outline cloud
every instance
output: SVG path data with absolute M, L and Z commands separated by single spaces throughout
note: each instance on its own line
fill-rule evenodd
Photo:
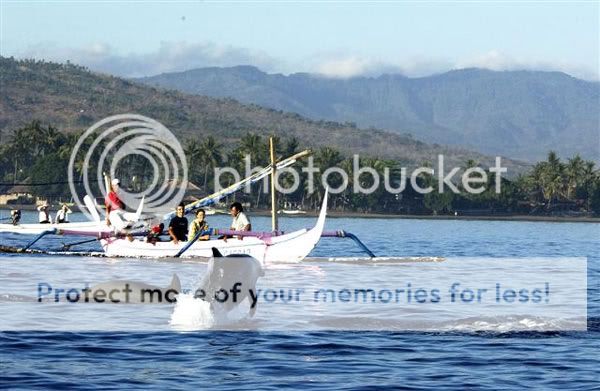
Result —
M 349 56 L 342 53 L 328 54 L 320 54 L 314 57 L 320 60 L 312 62 L 312 69 L 308 70 L 327 77 L 340 78 L 348 78 L 358 76 L 378 76 L 382 74 L 401 74 L 408 77 L 422 77 L 449 71 L 454 69 L 475 68 L 480 68 L 498 71 L 525 70 L 552 71 L 559 71 L 586 80 L 600 80 L 600 71 L 592 69 L 566 61 L 553 62 L 519 58 L 513 57 L 497 50 L 489 50 L 491 51 L 461 60 L 456 61 L 420 56 L 406 57 L 396 61 L 385 61 L 371 57 Z
M 557 71 L 566 73 L 575 77 L 587 80 L 600 80 L 600 69 L 593 69 L 572 63 L 568 61 L 560 61 L 554 62 L 544 61 L 514 57 L 496 50 L 491 50 L 487 52 L 458 62 L 454 65 L 454 69 L 470 68 L 474 67 L 500 71 L 525 70 Z
M 317 65 L 316 72 L 326 77 L 347 78 L 366 74 L 369 68 L 373 67 L 373 64 L 368 60 L 355 57 L 344 58 L 327 60 Z
M 401 60 L 403 61 L 392 62 L 370 57 L 350 56 L 342 55 L 337 56 L 333 55 L 317 56 L 320 60 L 316 61 L 312 61 L 312 65 L 310 71 L 327 77 L 338 78 L 348 78 L 358 76 L 370 76 L 375 77 L 384 74 L 401 74 L 408 77 L 420 77 L 446 71 L 450 69 L 452 64 L 446 61 L 435 59 L 430 59 L 423 57 L 412 57 Z
M 30 47 L 18 56 L 22 58 L 35 58 L 61 62 L 70 61 L 74 63 L 86 66 L 93 70 L 126 77 L 135 77 L 153 75 L 165 72 L 183 71 L 195 68 L 217 66 L 221 67 L 241 65 L 253 65 L 268 71 L 272 69 L 276 61 L 263 52 L 210 43 L 162 42 L 156 51 L 142 54 L 136 53 L 123 54 L 117 52 L 112 46 L 102 43 L 94 43 L 84 48 L 64 48 L 52 43 L 45 43 Z
M 300 60 L 295 64 L 273 57 L 262 51 L 217 44 L 210 42 L 193 43 L 183 42 L 161 42 L 157 50 L 147 53 L 120 53 L 113 47 L 104 43 L 93 43 L 86 47 L 76 48 L 65 48 L 49 42 L 30 47 L 17 56 L 23 58 L 34 58 L 60 62 L 70 61 L 74 63 L 86 66 L 93 70 L 126 77 L 146 76 L 212 66 L 225 67 L 240 65 L 253 65 L 266 72 L 279 72 L 284 73 L 305 72 L 314 73 L 333 78 L 347 78 L 359 76 L 375 77 L 384 74 L 401 74 L 408 77 L 422 77 L 457 69 L 475 67 L 499 71 L 508 70 L 534 70 L 561 71 L 584 80 L 600 80 L 600 71 L 565 61 L 553 62 L 513 57 L 497 50 L 493 50 L 464 59 L 454 60 L 424 56 L 407 56 L 383 59 L 371 56 L 356 55 L 345 52 L 320 52 Z

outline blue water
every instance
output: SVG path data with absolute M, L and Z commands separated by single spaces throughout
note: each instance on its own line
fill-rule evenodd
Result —
M 145 388 L 277 389 L 284 388 L 356 389 L 393 387 L 421 389 L 439 387 L 460 389 L 471 388 L 512 389 L 516 388 L 597 389 L 599 376 L 600 298 L 600 224 L 356 219 L 329 219 L 327 229 L 343 228 L 356 233 L 379 255 L 520 257 L 588 257 L 588 331 L 537 332 L 369 332 L 331 331 L 247 332 L 210 331 L 127 333 L 122 332 L 84 333 L 54 332 L 1 332 L 1 387 L 30 388 Z M 350 242 L 324 238 L 312 256 L 347 256 L 361 253 Z M 295 218 L 281 222 L 290 229 L 313 224 L 313 219 Z M 23 242 L 27 240 L 8 235 L 0 238 L 2 244 Z M 261 229 L 268 227 L 268 219 L 256 218 L 253 223 Z M 227 222 L 225 218 L 212 217 L 215 224 Z M 53 257 L 40 256 L 40 265 Z M 9 255 L 0 255 L 0 262 L 8 260 Z

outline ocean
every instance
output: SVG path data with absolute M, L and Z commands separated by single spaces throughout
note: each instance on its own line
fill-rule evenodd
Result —
M 287 388 L 346 389 L 379 389 L 386 388 L 427 389 L 441 387 L 455 389 L 487 388 L 500 389 L 528 388 L 598 389 L 598 342 L 600 335 L 600 224 L 543 222 L 334 218 L 328 220 L 326 229 L 343 229 L 356 234 L 377 254 L 405 259 L 376 262 L 340 259 L 344 257 L 364 257 L 359 248 L 347 239 L 322 239 L 307 261 L 297 265 L 275 265 L 266 268 L 256 287 L 264 290 L 303 289 L 310 293 L 315 288 L 404 288 L 399 301 L 347 305 L 313 300 L 311 293 L 298 303 L 260 301 L 254 319 L 221 323 L 207 322 L 205 310 L 190 297 L 176 304 L 145 305 L 93 304 L 54 302 L 51 294 L 39 303 L 36 299 L 40 282 L 66 289 L 108 279 L 134 279 L 166 287 L 174 273 L 179 276 L 183 288 L 193 289 L 206 269 L 206 261 L 127 259 L 83 256 L 0 254 L 0 306 L 2 313 L 0 388 L 146 388 L 276 389 Z M 483 306 L 467 305 L 458 309 L 446 306 L 423 308 L 407 302 L 407 283 L 414 289 L 441 281 L 444 275 L 469 276 L 471 282 L 486 274 L 492 280 L 513 273 L 529 281 L 538 271 L 541 277 L 584 286 L 583 319 L 580 306 L 567 323 L 548 318 L 556 308 L 537 315 L 496 313 L 495 305 L 485 306 L 485 317 L 480 316 Z M 315 218 L 283 218 L 279 223 L 287 230 L 313 226 Z M 13 234 L 0 234 L 0 245 L 23 246 L 29 238 Z M 69 239 L 57 236 L 35 246 L 41 249 L 56 249 Z M 271 219 L 256 216 L 252 222 L 257 230 L 267 230 Z M 230 219 L 226 216 L 208 216 L 211 226 L 227 226 Z M 440 262 L 406 262 L 406 257 L 440 257 L 446 258 Z M 97 244 L 85 244 L 81 251 L 99 251 Z M 547 262 L 538 269 L 529 268 L 541 260 Z M 584 274 L 574 274 L 581 265 L 585 265 Z

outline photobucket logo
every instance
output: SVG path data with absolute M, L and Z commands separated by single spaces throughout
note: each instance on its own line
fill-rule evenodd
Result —
M 184 151 L 177 138 L 162 124 L 150 118 L 135 114 L 121 114 L 106 118 L 96 123 L 86 130 L 78 140 L 71 154 L 68 170 L 68 180 L 72 196 L 79 207 L 83 204 L 79 196 L 75 183 L 83 183 L 85 193 L 96 199 L 99 190 L 102 197 L 107 197 L 107 190 L 104 184 L 104 173 L 121 180 L 119 197 L 128 208 L 135 210 L 144 197 L 144 212 L 160 212 L 178 203 L 183 199 L 188 180 L 188 169 Z M 84 208 L 80 209 L 91 219 L 90 213 Z
M 449 170 L 445 167 L 444 155 L 438 155 L 436 169 L 429 167 L 418 167 L 409 174 L 407 168 L 403 167 L 399 169 L 399 177 L 392 179 L 391 167 L 384 167 L 382 173 L 368 165 L 361 165 L 359 155 L 353 155 L 351 170 L 346 170 L 339 166 L 328 167 L 321 173 L 321 168 L 316 167 L 312 156 L 307 159 L 307 165 L 299 170 L 291 166 L 276 170 L 275 181 L 275 189 L 282 194 L 291 194 L 297 191 L 304 180 L 307 194 L 313 194 L 318 187 L 329 187 L 330 194 L 339 194 L 347 191 L 351 184 L 353 194 L 371 194 L 379 190 L 382 185 L 387 193 L 398 194 L 403 192 L 409 184 L 414 191 L 420 194 L 428 194 L 434 192 L 443 193 L 449 190 L 456 194 L 462 193 L 479 194 L 485 191 L 489 180 L 488 173 L 494 173 L 494 190 L 497 195 L 501 192 L 502 174 L 507 172 L 507 168 L 501 166 L 501 157 L 496 157 L 494 166 L 489 167 L 487 171 L 480 167 L 471 167 L 461 171 L 461 167 L 454 167 Z M 215 192 L 222 190 L 221 182 L 222 176 L 229 175 L 233 178 L 233 182 L 238 182 L 243 178 L 236 168 L 230 167 L 214 167 Z M 244 157 L 245 177 L 249 177 L 254 174 L 261 171 L 263 167 L 252 167 L 250 155 Z M 264 177 L 262 190 L 265 194 L 269 192 L 268 177 Z M 286 184 L 282 185 L 281 180 L 282 176 L 286 176 Z M 250 193 L 250 183 L 245 187 L 245 192 Z M 460 190 L 458 184 L 462 185 Z

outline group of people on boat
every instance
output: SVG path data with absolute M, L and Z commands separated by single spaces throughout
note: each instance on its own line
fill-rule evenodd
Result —
M 176 215 L 170 220 L 167 232 L 174 244 L 187 241 L 193 238 L 198 234 L 209 230 L 209 225 L 205 219 L 206 213 L 204 209 L 199 209 L 195 211 L 195 216 L 190 224 L 188 220 L 185 216 L 185 206 L 183 202 L 176 206 Z M 106 221 L 107 225 L 124 226 L 121 215 L 124 210 L 124 205 L 118 195 L 120 180 L 115 178 L 111 182 L 111 188 L 105 200 L 106 212 Z M 230 207 L 230 213 L 232 217 L 232 221 L 230 229 L 236 231 L 251 231 L 252 227 L 250 221 L 243 210 L 243 206 L 238 202 L 233 202 Z M 155 243 L 161 240 L 160 237 L 163 233 L 165 224 L 161 223 L 150 229 L 146 239 L 150 243 Z M 209 240 L 211 236 L 207 233 L 199 237 L 197 240 Z M 221 236 L 220 239 L 227 240 L 229 236 Z
M 174 244 L 194 238 L 199 234 L 206 233 L 200 236 L 197 240 L 209 240 L 210 236 L 207 232 L 209 229 L 209 225 L 205 219 L 206 213 L 204 209 L 200 209 L 196 210 L 194 219 L 190 224 L 185 216 L 185 205 L 181 202 L 176 209 L 176 215 L 170 221 L 169 226 L 167 231 L 171 239 Z M 243 206 L 238 202 L 234 202 L 230 207 L 230 213 L 232 217 L 232 221 L 230 229 L 236 231 L 251 231 L 251 223 L 243 210 Z M 153 235 L 152 240 L 159 238 L 160 233 Z M 224 235 L 219 238 L 227 241 L 228 236 Z
M 52 224 L 53 222 L 57 224 L 69 223 L 69 217 L 68 215 L 72 213 L 71 209 L 66 204 L 62 204 L 61 208 L 57 212 L 53 221 L 50 212 L 50 206 L 47 201 L 37 207 L 38 213 L 38 222 L 41 224 Z

